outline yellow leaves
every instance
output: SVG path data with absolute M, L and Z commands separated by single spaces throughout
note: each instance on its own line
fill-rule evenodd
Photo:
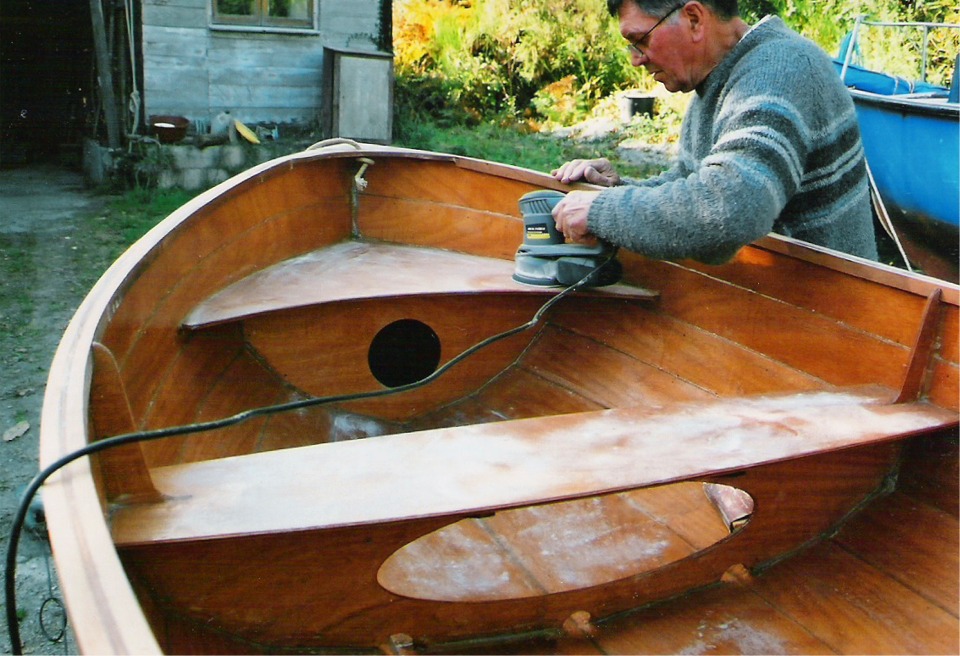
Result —
M 466 23 L 471 17 L 473 10 L 471 6 L 452 3 L 447 0 L 398 0 L 394 5 L 393 25 L 394 61 L 396 66 L 401 69 L 415 69 L 419 71 L 432 65 L 437 54 L 435 46 L 438 26 L 448 26 L 459 22 Z

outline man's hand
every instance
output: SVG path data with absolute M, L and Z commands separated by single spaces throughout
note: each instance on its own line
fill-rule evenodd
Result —
M 580 180 L 608 187 L 619 185 L 621 180 L 608 159 L 603 158 L 589 160 L 577 159 L 566 163 L 550 173 L 554 178 L 565 184 Z
M 589 234 L 587 226 L 587 219 L 590 207 L 599 192 L 579 191 L 571 191 L 551 211 L 558 231 L 562 233 L 568 242 L 591 242 L 595 240 Z

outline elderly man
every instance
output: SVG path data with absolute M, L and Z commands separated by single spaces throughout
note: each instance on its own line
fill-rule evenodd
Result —
M 569 241 L 581 241 L 593 236 L 656 259 L 692 258 L 716 264 L 731 258 L 740 247 L 772 231 L 869 259 L 877 258 L 865 162 L 853 104 L 825 52 L 786 27 L 779 18 L 769 16 L 751 28 L 739 17 L 736 0 L 693 0 L 683 3 L 660 0 L 607 0 L 611 16 L 617 16 L 634 66 L 644 66 L 669 92 L 695 92 L 683 122 L 677 163 L 661 175 L 644 181 L 619 177 L 607 159 L 573 160 L 552 173 L 562 183 L 584 180 L 611 188 L 597 192 L 572 191 L 555 208 L 552 216 Z

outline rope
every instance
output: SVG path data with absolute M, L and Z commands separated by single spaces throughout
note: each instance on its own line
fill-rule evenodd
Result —
M 351 139 L 342 137 L 336 137 L 317 142 L 305 149 L 308 150 L 316 150 L 330 147 L 335 145 L 344 144 L 350 145 L 358 150 L 363 150 L 363 146 L 357 142 Z
M 894 242 L 908 271 L 912 272 L 914 271 L 904 250 L 898 235 L 887 211 L 878 189 L 869 164 L 864 160 L 866 168 L 870 190 L 871 199 L 877 212 L 879 221 L 881 225 Z

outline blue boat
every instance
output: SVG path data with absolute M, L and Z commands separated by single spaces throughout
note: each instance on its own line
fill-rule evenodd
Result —
M 956 71 L 950 89 L 921 80 L 911 80 L 854 65 L 859 28 L 864 25 L 887 27 L 916 27 L 924 29 L 924 45 L 929 30 L 941 27 L 956 28 L 960 26 L 923 23 L 875 23 L 858 20 L 857 26 L 841 48 L 841 55 L 833 61 L 849 89 L 856 108 L 867 160 L 880 201 L 877 213 L 888 215 L 895 238 L 911 261 L 927 274 L 957 282 L 960 259 L 960 108 Z

